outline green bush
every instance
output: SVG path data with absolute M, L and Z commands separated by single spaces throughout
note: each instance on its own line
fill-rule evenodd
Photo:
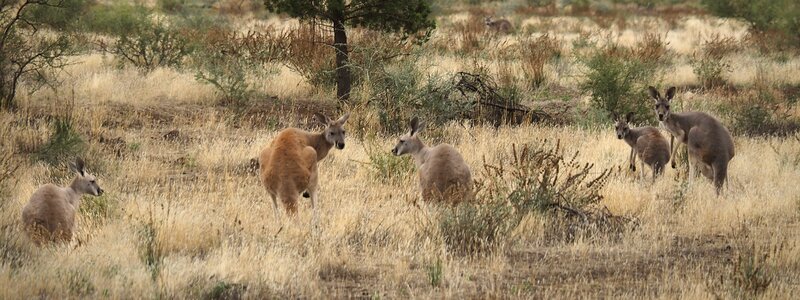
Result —
M 724 85 L 725 81 L 721 74 L 725 71 L 729 71 L 731 67 L 726 58 L 727 55 L 738 50 L 738 42 L 731 37 L 724 38 L 714 34 L 712 38 L 704 42 L 701 53 L 693 56 L 690 60 L 690 64 L 692 65 L 694 72 L 698 77 L 704 87 L 710 88 Z
M 756 38 L 756 45 L 762 51 L 771 51 L 776 48 L 780 53 L 787 48 L 800 48 L 800 18 L 796 17 L 800 14 L 800 2 L 793 0 L 701 0 L 702 4 L 712 13 L 718 16 L 743 19 L 752 26 L 752 33 L 765 38 Z
M 636 57 L 628 50 L 610 46 L 609 48 L 598 50 L 580 59 L 587 68 L 585 81 L 579 87 L 585 93 L 591 93 L 591 105 L 609 115 L 616 113 L 621 115 L 633 111 L 637 122 L 652 123 L 654 118 L 648 98 L 645 92 L 647 86 L 653 84 L 657 68 L 653 63 L 646 63 Z
M 723 103 L 720 108 L 722 112 L 729 115 L 732 123 L 732 131 L 737 134 L 752 136 L 766 135 L 771 136 L 788 136 L 800 131 L 800 120 L 791 113 L 795 108 L 797 99 L 787 99 L 783 93 L 758 76 L 753 90 L 744 93 L 736 97 L 730 102 Z
M 177 68 L 182 66 L 184 58 L 192 52 L 188 39 L 173 28 L 167 24 L 166 20 L 148 21 L 137 24 L 129 34 L 121 35 L 111 48 L 105 50 L 115 55 L 121 66 L 128 65 L 132 65 L 147 73 L 158 67 L 166 67 Z
M 169 13 L 177 13 L 183 11 L 184 7 L 186 4 L 186 0 L 158 0 L 157 2 L 157 6 L 161 11 Z
M 403 180 L 409 177 L 414 172 L 414 166 L 411 160 L 407 157 L 396 156 L 392 154 L 388 149 L 380 147 L 374 140 L 367 140 L 365 143 L 365 149 L 369 160 L 369 164 L 373 176 L 371 177 L 383 183 L 395 183 Z
M 57 1 L 47 1 L 50 5 L 38 5 L 34 6 L 27 12 L 31 21 L 40 24 L 46 24 L 52 28 L 59 30 L 68 31 L 80 29 L 81 24 L 81 20 L 91 8 L 93 1 L 89 0 L 61 0 Z
M 371 79 L 369 91 L 373 94 L 367 96 L 370 101 L 370 105 L 377 111 L 382 131 L 386 133 L 397 134 L 407 131 L 407 122 L 416 112 L 420 105 L 417 96 L 418 95 L 419 79 L 423 76 L 416 66 L 414 62 L 404 62 L 383 67 L 383 72 Z
M 592 164 L 578 163 L 576 159 L 578 153 L 566 154 L 559 142 L 552 144 L 545 140 L 518 148 L 513 144 L 508 157 L 499 157 L 496 165 L 485 164 L 483 168 L 484 172 L 476 184 L 478 191 L 476 203 L 462 203 L 452 208 L 443 209 L 438 216 L 437 227 L 448 250 L 456 254 L 474 255 L 492 251 L 508 242 L 512 232 L 520 223 L 524 217 L 532 213 L 562 217 L 575 217 L 585 224 L 601 225 L 608 220 L 609 216 L 602 213 L 598 218 L 592 210 L 602 198 L 601 192 L 611 174 L 610 170 L 596 171 Z
M 435 262 L 427 266 L 428 279 L 432 287 L 439 287 L 443 280 L 443 266 L 441 258 L 437 258 Z
M 241 104 L 251 97 L 255 84 L 277 73 L 274 65 L 286 56 L 286 36 L 270 30 L 242 34 L 227 29 L 219 28 L 207 32 L 200 37 L 200 41 L 193 57 L 193 66 L 196 70 L 196 79 L 201 82 L 212 85 L 217 91 L 223 103 L 234 104 Z
M 90 197 L 84 198 L 80 207 L 81 214 L 84 216 L 97 221 L 101 221 L 113 216 L 116 212 L 116 201 L 107 193 L 100 196 Z
M 114 1 L 113 4 L 105 5 L 100 4 L 92 6 L 83 18 L 81 25 L 84 31 L 100 33 L 115 36 L 122 36 L 130 34 L 143 24 L 149 22 L 150 12 L 147 8 L 139 5 L 134 5 L 120 1 Z
M 53 166 L 57 165 L 65 161 L 71 160 L 81 154 L 86 150 L 87 146 L 77 131 L 73 127 L 73 122 L 71 118 L 67 117 L 61 117 L 54 120 L 52 124 L 53 128 L 53 133 L 47 142 L 33 154 L 35 159 L 46 163 Z
M 56 79 L 55 72 L 63 69 L 66 64 L 65 57 L 74 53 L 73 40 L 70 35 L 58 31 L 57 24 L 41 24 L 37 18 L 41 18 L 39 9 L 48 9 L 44 6 L 52 4 L 45 1 L 30 1 L 25 5 L 19 5 L 21 1 L 1 1 L 0 6 L 0 26 L 3 32 L 0 42 L 0 109 L 15 109 L 17 89 L 20 84 L 25 83 L 34 90 L 44 86 L 54 86 L 60 83 Z M 41 29 L 48 28 L 56 29 L 55 32 Z

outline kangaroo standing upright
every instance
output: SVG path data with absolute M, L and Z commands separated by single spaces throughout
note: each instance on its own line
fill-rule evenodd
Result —
M 278 197 L 283 202 L 288 214 L 292 215 L 296 213 L 298 198 L 305 190 L 310 197 L 313 212 L 314 224 L 318 222 L 318 209 L 316 204 L 318 191 L 318 162 L 326 157 L 331 148 L 335 147 L 341 150 L 345 148 L 345 131 L 343 127 L 350 114 L 346 114 L 335 121 L 321 114 L 315 114 L 315 118 L 327 127 L 320 133 L 311 133 L 295 128 L 286 128 L 278 134 L 269 146 L 262 150 L 259 158 L 260 164 L 260 179 L 273 201 L 276 219 L 278 215 Z
M 715 118 L 703 112 L 695 112 L 673 113 L 670 108 L 670 103 L 676 92 L 676 87 L 669 87 L 663 98 L 654 87 L 650 86 L 649 91 L 650 95 L 655 101 L 655 111 L 659 120 L 667 130 L 671 133 L 670 146 L 672 161 L 672 167 L 675 168 L 674 154 L 675 148 L 674 141 L 677 137 L 679 142 L 686 144 L 690 161 L 690 178 L 696 174 L 692 167 L 699 167 L 702 174 L 713 181 L 718 196 L 727 178 L 728 164 L 735 154 L 732 137 L 728 130 Z
M 662 173 L 670 158 L 670 149 L 667 141 L 657 128 L 649 126 L 631 128 L 628 124 L 632 121 L 633 113 L 629 111 L 624 120 L 615 115 L 616 122 L 615 127 L 618 139 L 622 139 L 632 148 L 629 157 L 631 170 L 636 171 L 635 162 L 637 155 L 642 163 L 640 170 L 640 178 L 644 180 L 644 165 L 648 165 L 652 169 L 653 181 Z

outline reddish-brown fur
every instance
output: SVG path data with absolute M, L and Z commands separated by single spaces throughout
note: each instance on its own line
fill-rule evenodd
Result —
M 340 149 L 344 149 L 344 131 L 343 126 L 349 115 L 344 116 L 338 120 L 332 121 L 323 115 L 317 115 L 318 120 L 328 127 L 321 133 L 313 133 L 294 128 L 285 129 L 278 134 L 269 146 L 263 149 L 259 157 L 260 165 L 260 179 L 273 201 L 276 216 L 278 212 L 277 198 L 281 199 L 289 215 L 294 215 L 297 211 L 297 204 L 300 194 L 307 190 L 310 197 L 316 220 L 317 181 L 318 162 L 326 157 L 331 148 L 335 146 Z
M 303 131 L 295 128 L 289 128 L 280 132 L 270 145 L 262 151 L 260 156 L 261 168 L 261 178 L 262 182 L 270 194 L 279 197 L 290 214 L 296 213 L 298 196 L 309 187 L 312 173 L 316 171 L 317 161 L 323 159 L 333 145 L 325 142 L 321 135 Z

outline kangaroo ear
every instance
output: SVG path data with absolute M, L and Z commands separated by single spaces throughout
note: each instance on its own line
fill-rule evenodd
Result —
M 660 94 L 655 87 L 651 86 L 649 86 L 648 89 L 650 97 L 654 99 L 655 101 L 659 101 L 660 99 Z
M 84 162 L 81 158 L 77 158 L 75 162 L 71 163 L 70 162 L 70 167 L 73 171 L 82 176 L 85 176 L 84 168 L 85 166 Z
M 631 123 L 633 119 L 634 113 L 632 112 L 628 112 L 625 117 L 625 119 L 627 123 Z
M 330 119 L 326 116 L 320 113 L 314 113 L 314 116 L 316 120 L 324 125 L 329 125 L 330 123 Z
M 424 124 L 419 121 L 419 118 L 415 116 L 411 119 L 410 124 L 409 123 L 411 129 L 410 134 L 411 135 L 413 136 L 424 128 Z
M 336 119 L 335 123 L 340 126 L 344 124 L 346 122 L 350 115 L 350 113 L 347 113 L 341 117 L 337 120 Z
M 610 116 L 611 116 L 613 121 L 615 122 L 620 120 L 619 116 L 616 112 L 612 112 Z
M 665 96 L 667 100 L 671 100 L 675 95 L 676 93 L 676 89 L 673 85 L 673 87 L 671 87 L 666 91 L 666 95 Z

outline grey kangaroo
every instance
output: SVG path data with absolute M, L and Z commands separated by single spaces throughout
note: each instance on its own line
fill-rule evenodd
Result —
M 670 143 L 671 155 L 674 159 L 675 148 L 674 141 L 677 137 L 679 142 L 687 145 L 690 162 L 690 178 L 696 174 L 692 167 L 699 167 L 702 174 L 713 181 L 718 195 L 720 194 L 723 185 L 727 179 L 728 166 L 729 162 L 735 155 L 734 146 L 731 134 L 717 119 L 710 115 L 702 112 L 695 112 L 673 113 L 670 108 L 670 102 L 676 94 L 676 87 L 670 87 L 662 97 L 654 87 L 650 86 L 649 91 L 650 95 L 655 101 L 655 111 L 659 120 L 671 135 Z M 672 167 L 675 168 L 675 162 L 672 158 Z
M 618 139 L 622 139 L 632 148 L 629 157 L 631 171 L 636 171 L 635 163 L 637 155 L 641 162 L 640 175 L 640 179 L 644 180 L 644 165 L 648 165 L 651 168 L 654 182 L 658 175 L 662 174 L 666 165 L 670 159 L 670 149 L 667 141 L 657 128 L 650 126 L 631 128 L 629 125 L 633 117 L 633 113 L 629 112 L 623 120 L 614 114 L 616 132 Z

